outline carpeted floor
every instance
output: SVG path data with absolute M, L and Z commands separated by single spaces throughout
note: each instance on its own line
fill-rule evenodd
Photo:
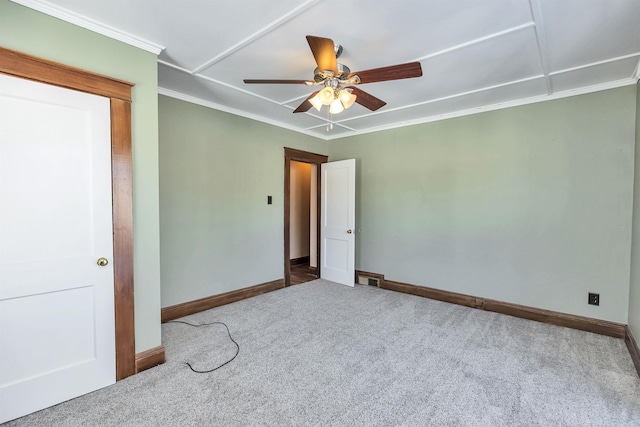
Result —
M 350 288 L 320 280 L 316 280 L 183 318 L 195 323 L 225 321 L 241 350 L 235 361 L 210 374 L 194 374 L 184 362 L 204 371 L 232 358 L 236 348 L 221 325 L 198 328 L 173 323 L 163 324 L 163 338 L 168 362 L 101 390 L 14 421 L 6 426 L 318 426 L 640 426 L 640 383 L 623 340 L 606 337 L 365 286 Z

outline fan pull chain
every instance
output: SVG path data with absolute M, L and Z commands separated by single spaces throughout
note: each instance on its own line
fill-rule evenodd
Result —
M 332 115 L 327 108 L 327 119 L 329 122 L 327 125 L 326 131 L 328 132 L 333 129 L 333 122 Z

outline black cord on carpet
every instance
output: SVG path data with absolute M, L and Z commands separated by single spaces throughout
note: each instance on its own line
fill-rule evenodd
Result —
M 179 323 L 187 325 L 194 327 L 208 326 L 218 324 L 223 325 L 226 329 L 230 340 L 235 344 L 236 348 L 236 352 L 234 356 L 230 359 L 222 364 L 214 368 L 206 370 L 198 370 L 194 368 L 189 362 L 185 362 L 193 372 L 198 373 L 209 373 L 217 370 L 221 368 L 229 363 L 235 359 L 239 353 L 240 348 L 237 342 L 231 337 L 230 331 L 228 327 L 225 323 L 221 322 L 215 322 L 199 324 L 192 324 L 184 321 L 176 320 L 172 320 L 165 323 Z

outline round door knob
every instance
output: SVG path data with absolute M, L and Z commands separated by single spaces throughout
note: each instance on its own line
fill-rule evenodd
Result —
M 350 229 L 348 230 L 347 231 L 348 234 L 352 234 L 352 230 Z
M 97 264 L 102 267 L 108 265 L 108 260 L 106 258 L 102 257 L 97 260 Z

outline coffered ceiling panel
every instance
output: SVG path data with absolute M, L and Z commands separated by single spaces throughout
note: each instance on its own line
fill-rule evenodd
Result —
M 609 60 L 627 55 L 637 56 L 640 49 L 640 1 L 628 0 L 548 0 L 540 2 L 541 15 L 540 19 L 547 38 L 547 60 L 551 72 Z
M 543 74 L 537 54 L 537 46 L 534 28 L 529 27 L 445 53 L 422 61 L 423 78 L 404 81 L 412 86 L 403 91 L 395 90 L 396 82 L 389 82 L 377 92 L 396 105 L 404 100 L 411 104 L 422 101 L 431 100 L 521 80 Z
M 469 114 L 502 107 L 502 104 L 513 105 L 514 101 L 546 96 L 546 85 L 543 78 L 538 78 L 510 85 L 469 93 L 463 95 L 440 99 L 414 106 L 410 108 L 391 111 L 386 113 L 362 115 L 350 120 L 340 121 L 339 123 L 362 132 L 393 127 L 401 121 L 405 125 L 445 119 L 463 114 Z
M 383 0 L 164 0 L 11 0 L 15 2 L 159 54 L 159 93 L 171 96 L 328 140 L 378 130 L 578 94 L 637 83 L 640 52 L 640 0 L 399 0 L 391 2 Z M 343 47 L 338 62 L 354 72 L 417 61 L 422 65 L 422 77 L 397 80 L 397 69 L 389 81 L 361 84 L 358 88 L 387 103 L 374 112 L 357 103 L 339 114 L 329 115 L 326 108 L 292 113 L 311 93 L 323 87 L 301 84 L 244 84 L 243 79 L 313 80 L 316 64 L 305 35 L 329 38 Z

